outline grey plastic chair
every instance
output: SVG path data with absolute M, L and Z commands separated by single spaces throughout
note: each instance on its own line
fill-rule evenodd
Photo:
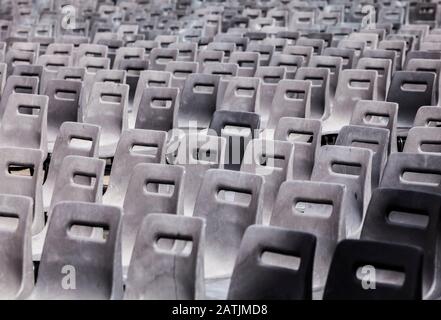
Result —
M 62 170 L 59 171 L 55 182 L 54 190 L 49 210 L 49 215 L 51 215 L 54 207 L 59 203 L 65 201 L 87 202 L 94 203 L 101 203 L 105 165 L 105 161 L 100 159 L 75 155 L 70 155 L 63 158 L 61 165 Z
M 38 89 L 39 79 L 36 77 L 30 77 L 10 75 L 7 79 L 3 92 L 1 96 L 0 107 L 0 117 L 2 118 L 6 109 L 10 95 L 14 93 L 31 94 L 38 94 Z
M 166 133 L 159 131 L 135 129 L 131 129 L 123 131 L 117 145 L 110 174 L 109 185 L 103 197 L 103 203 L 122 207 L 133 168 L 140 163 L 163 163 L 165 160 L 165 149 Z
M 399 54 L 395 51 L 382 49 L 366 49 L 363 53 L 362 59 L 363 58 L 380 59 L 385 60 L 389 60 L 391 63 L 391 69 L 390 74 L 393 74 L 396 70 L 397 58 L 397 54 Z
M 397 71 L 401 70 L 405 60 L 406 56 L 406 42 L 403 40 L 382 40 L 384 41 L 380 41 L 378 45 L 378 49 L 382 49 L 396 52 L 395 69 Z
M 314 235 L 317 240 L 315 253 L 312 286 L 315 298 L 319 298 L 323 291 L 334 251 L 339 241 L 346 238 L 346 226 L 345 222 L 346 216 L 345 206 L 347 194 L 346 187 L 340 184 L 305 181 L 287 181 L 282 184 L 279 191 L 272 214 L 270 224 L 274 226 L 282 227 L 299 232 L 305 232 Z
M 165 71 L 171 73 L 171 87 L 179 88 L 181 91 L 184 86 L 186 80 L 189 75 L 196 73 L 199 65 L 195 62 L 170 61 L 166 66 Z
M 255 139 L 250 142 L 245 150 L 244 156 L 242 162 L 241 171 L 256 174 L 262 176 L 264 179 L 264 188 L 262 198 L 263 204 L 262 217 L 261 222 L 267 225 L 269 222 L 271 214 L 279 188 L 282 182 L 286 180 L 287 173 L 290 166 L 291 155 L 294 147 L 290 142 L 284 141 L 262 140 Z
M 398 104 L 390 102 L 362 100 L 357 102 L 349 124 L 354 125 L 378 128 L 383 128 L 388 129 L 390 133 L 389 138 L 389 144 L 388 153 L 395 152 L 397 151 L 397 124 Z
M 63 67 L 58 70 L 57 77 L 57 79 L 75 81 L 83 81 L 84 79 L 85 74 L 86 70 L 85 68 L 73 67 Z
M 228 280 L 232 275 L 235 262 L 243 236 L 248 226 L 259 222 L 261 215 L 261 202 L 263 183 L 263 178 L 253 174 L 223 170 L 210 170 L 206 173 L 199 193 L 194 212 L 195 217 L 206 218 L 206 243 L 204 255 L 205 265 L 205 275 L 206 293 L 208 298 L 222 297 L 226 299 L 228 287 Z
M 178 127 L 184 129 L 192 127 L 201 128 L 208 128 L 213 115 L 216 109 L 216 102 L 220 77 L 221 76 L 202 74 L 190 74 L 185 82 L 181 96 L 177 117 L 177 123 Z
M 314 49 L 315 48 L 308 46 L 294 45 L 292 46 L 290 45 L 285 47 L 282 53 L 290 55 L 303 57 L 304 61 L 304 66 L 308 65 L 311 57 L 313 55 Z
M 406 71 L 429 72 L 435 73 L 436 77 L 435 76 L 434 88 L 435 86 L 434 93 L 435 97 L 434 98 L 438 105 L 440 105 L 439 95 L 438 92 L 440 87 L 441 65 L 440 61 L 437 59 L 419 59 L 415 58 L 409 60 L 406 66 Z
M 30 293 L 34 285 L 34 276 L 32 260 L 31 239 L 31 231 L 33 208 L 33 202 L 30 197 L 13 195 L 8 195 L 2 194 L 0 197 L 0 237 L 2 245 L 0 252 L 1 258 L 0 268 L 4 274 L 0 283 L 0 296 L 2 300 L 12 299 L 16 300 L 26 298 Z
M 440 147 L 441 139 L 441 128 L 435 127 L 414 127 L 409 130 L 407 138 L 404 147 L 403 152 L 408 153 L 420 153 L 439 154 L 441 151 Z
M 393 188 L 426 192 L 440 192 L 440 185 L 439 176 L 441 173 L 441 160 L 438 155 L 422 153 L 394 153 L 389 156 L 389 158 L 379 187 Z
M 129 86 L 125 84 L 119 84 L 98 82 L 94 84 L 87 108 L 84 111 L 84 122 L 101 126 L 101 135 L 99 153 L 99 158 L 108 158 L 114 156 L 117 144 L 122 132 L 128 127 L 128 102 Z
M 203 219 L 160 214 L 151 214 L 142 221 L 135 245 L 133 256 L 131 260 L 128 276 L 126 283 L 125 299 L 160 300 L 166 299 L 183 300 L 204 299 L 203 275 L 203 261 L 205 225 Z M 161 246 L 161 240 L 174 241 L 172 248 Z
M 161 71 L 165 71 L 167 63 L 171 62 L 172 61 L 176 61 L 176 60 L 178 56 L 178 49 L 153 48 L 149 56 L 149 68 L 152 70 Z
M 40 232 L 44 225 L 44 216 L 42 208 L 42 190 L 41 186 L 43 182 L 43 153 L 41 150 L 21 148 L 0 148 L 0 167 L 3 168 L 0 175 L 0 194 L 16 195 L 29 197 L 33 199 L 33 209 L 32 234 L 34 235 Z
M 260 79 L 256 78 L 237 77 L 230 80 L 224 94 L 223 98 L 219 105 L 219 100 L 218 102 L 219 110 L 240 111 L 254 112 L 259 109 L 260 93 Z
M 30 299 L 55 299 L 62 300 L 81 299 L 85 300 L 110 299 L 123 299 L 123 288 L 121 258 L 121 234 L 122 214 L 120 208 L 96 204 L 76 202 L 63 202 L 54 207 L 49 223 L 47 235 L 41 259 L 38 278 Z M 82 235 L 78 235 L 78 227 L 100 228 L 107 231 L 106 238 L 97 239 Z
M 263 67 L 258 67 L 254 76 L 257 78 L 261 79 L 259 108 L 258 112 L 261 118 L 262 128 L 265 128 L 269 118 L 272 104 L 279 82 L 285 78 L 286 73 L 286 69 L 283 67 L 271 67 L 267 66 Z
M 71 62 L 72 57 L 68 56 L 60 55 L 45 55 L 38 56 L 37 64 L 43 66 L 43 72 L 41 77 L 40 86 L 40 92 L 45 92 L 49 81 L 56 78 L 57 72 L 60 67 L 67 67 L 71 66 L 72 60 Z
M 371 181 L 372 185 L 371 189 L 373 190 L 378 187 L 387 159 L 389 143 L 389 137 L 390 133 L 388 129 L 368 127 L 361 126 L 350 125 L 342 128 L 338 135 L 336 142 L 336 145 L 360 147 L 369 149 L 373 151 L 372 162 L 372 166 Z
M 342 70 L 343 62 L 344 62 L 343 57 L 335 56 L 312 56 L 308 67 L 313 68 L 328 68 L 330 73 L 329 78 L 330 98 L 332 99 L 334 98 L 340 74 Z
M 334 100 L 332 104 L 330 117 L 323 122 L 323 134 L 336 134 L 344 126 L 349 124 L 352 113 L 358 100 L 376 100 L 377 76 L 377 72 L 372 70 L 344 70 L 341 74 L 338 83 Z
M 368 149 L 354 147 L 336 146 L 322 146 L 319 153 L 312 173 L 311 180 L 314 181 L 343 184 L 347 186 L 348 198 L 345 210 L 348 214 L 345 218 L 346 222 L 346 236 L 349 238 L 356 238 L 359 236 L 371 194 L 372 151 Z
M 281 118 L 275 130 L 274 138 L 275 140 L 288 141 L 294 145 L 293 155 L 292 153 L 291 157 L 292 166 L 288 168 L 287 175 L 287 180 L 310 180 L 315 161 L 321 144 L 321 120 L 285 117 Z
M 135 118 L 138 111 L 139 106 L 144 90 L 149 87 L 170 87 L 171 81 L 171 73 L 163 71 L 146 70 L 141 72 L 136 89 L 132 109 L 132 113 Z
M 388 188 L 379 188 L 374 192 L 370 203 L 362 233 L 361 238 L 365 240 L 378 241 L 407 245 L 422 248 L 424 255 L 422 278 L 419 282 L 422 287 L 419 294 L 425 299 L 439 299 L 440 295 L 439 262 L 439 257 L 436 253 L 439 249 L 438 239 L 440 234 L 439 227 L 439 213 L 441 209 L 441 201 L 439 193 L 430 193 L 406 190 L 400 190 Z
M 421 300 L 421 283 L 423 263 L 423 252 L 419 248 L 382 242 L 358 240 L 343 240 L 337 247 L 332 263 L 324 295 L 324 300 Z
M 256 52 L 241 52 L 235 51 L 230 55 L 229 63 L 234 63 L 239 66 L 238 71 L 238 77 L 253 77 L 259 64 L 260 54 Z
M 374 70 L 378 72 L 377 81 L 377 99 L 380 101 L 384 101 L 387 96 L 390 84 L 391 74 L 391 61 L 385 59 L 369 58 L 363 57 L 358 60 L 357 69 L 368 70 Z
M 422 72 L 400 71 L 394 74 L 392 80 L 387 101 L 391 102 L 395 102 L 399 104 L 398 119 L 398 123 L 397 125 L 399 129 L 406 130 L 412 126 L 417 111 L 420 106 L 429 105 L 435 105 L 434 85 L 435 79 L 435 74 L 430 72 Z
M 177 49 L 178 51 L 177 61 L 182 61 L 195 62 L 196 58 L 197 50 L 198 45 L 196 43 L 186 42 L 175 42 L 177 43 L 173 43 L 168 46 L 169 49 Z
M 247 48 L 248 53 L 249 52 L 254 52 L 259 53 L 260 57 L 259 62 L 259 66 L 268 66 L 272 56 L 275 50 L 275 48 L 273 45 L 267 44 L 258 43 L 254 42 L 250 42 Z
M 316 238 L 312 235 L 283 228 L 256 226 L 252 226 L 247 229 L 242 240 L 231 281 L 228 296 L 228 300 L 264 300 L 269 299 L 292 300 L 304 300 L 311 299 L 312 273 Z M 296 258 L 301 261 L 296 262 Z
M 343 59 L 342 61 L 341 68 L 342 70 L 351 69 L 355 66 L 356 62 L 356 55 L 355 57 L 356 52 L 354 49 L 346 48 L 337 48 L 331 47 L 325 49 L 323 54 L 326 56 L 335 57 L 339 57 Z
M 281 118 L 286 117 L 309 118 L 311 107 L 311 84 L 309 81 L 295 80 L 283 80 L 279 82 L 276 90 L 272 104 L 269 119 L 266 128 L 268 130 L 274 130 Z
M 47 129 L 48 151 L 53 152 L 53 145 L 59 132 L 61 124 L 67 121 L 76 122 L 79 117 L 79 102 L 82 86 L 81 82 L 76 81 L 53 79 L 48 82 L 45 93 L 49 98 L 47 122 Z
M 47 153 L 47 136 L 46 138 L 47 122 L 48 98 L 47 96 L 12 93 L 9 97 L 5 112 L 2 119 L 2 124 L 0 128 L 0 146 L 5 147 L 12 147 L 38 149 L 43 151 L 43 156 L 46 157 Z
M 197 133 L 191 133 L 180 137 L 176 157 L 169 160 L 169 163 L 185 167 L 185 172 L 184 207 L 184 214 L 188 216 L 193 215 L 194 207 L 196 202 L 197 194 L 200 188 L 206 171 L 212 169 L 223 168 L 225 157 L 226 142 L 225 138 Z
M 173 88 L 149 87 L 144 89 L 136 117 L 135 128 L 140 129 L 158 130 L 167 132 L 177 126 L 177 115 L 179 107 L 179 88 Z
M 41 78 L 42 73 L 43 71 L 43 67 L 38 65 L 17 65 L 12 72 L 12 75 L 18 76 L 33 77 Z
M 437 106 L 422 106 L 417 111 L 413 125 L 413 127 L 436 127 L 440 126 L 441 118 L 441 108 Z
M 52 195 L 55 189 L 55 181 L 58 174 L 62 169 L 62 162 L 64 158 L 70 155 L 75 155 L 85 157 L 90 157 L 94 158 L 98 156 L 98 150 L 100 134 L 100 127 L 94 125 L 72 122 L 64 122 L 60 128 L 59 134 L 56 139 L 48 169 L 47 177 L 43 185 L 43 208 L 46 213 L 48 211 L 52 199 Z
M 79 45 L 77 49 L 73 52 L 73 61 L 74 65 L 78 65 L 80 59 L 85 56 L 88 57 L 93 57 L 104 58 L 106 57 L 108 52 L 108 48 L 107 46 L 88 43 L 84 43 Z
M 210 50 L 204 49 L 206 50 L 200 50 L 198 53 L 197 57 L 197 61 L 199 65 L 198 69 L 200 73 L 201 72 L 203 71 L 207 63 L 222 63 L 224 60 L 224 52 L 222 51 L 218 51 Z
M 294 79 L 295 77 L 296 71 L 301 67 L 305 65 L 304 58 L 303 56 L 299 55 L 295 55 L 279 53 L 274 53 L 270 61 L 269 66 L 278 67 L 284 67 L 286 70 L 286 78 L 289 79 Z
M 330 73 L 329 69 L 325 68 L 320 68 L 302 67 L 297 70 L 295 78 L 297 80 L 309 81 L 311 83 L 310 92 L 311 100 L 310 117 L 314 119 L 325 119 L 329 116 L 330 112 Z
M 71 43 L 52 43 L 47 46 L 45 54 L 48 55 L 60 55 L 71 56 L 73 53 L 74 49 L 74 45 Z
M 130 261 L 138 232 L 142 223 L 146 216 L 157 213 L 166 214 L 182 214 L 184 183 L 184 168 L 180 166 L 176 166 L 156 163 L 140 163 L 132 169 L 123 206 L 124 212 L 123 220 L 122 243 L 122 254 L 124 273 L 126 275 Z

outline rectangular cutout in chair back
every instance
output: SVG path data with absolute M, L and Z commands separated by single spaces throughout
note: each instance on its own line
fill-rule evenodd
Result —
M 329 69 L 331 75 L 334 74 L 335 74 L 336 70 L 336 66 L 334 65 L 321 64 L 317 64 L 317 68 L 324 68 Z
M 145 184 L 145 188 L 146 192 L 151 193 L 153 193 L 165 196 L 170 197 L 174 194 L 175 190 L 175 183 L 172 181 L 165 181 L 151 180 L 147 180 Z
M 356 139 L 351 142 L 351 146 L 354 147 L 364 148 L 372 150 L 374 153 L 378 152 L 379 148 L 379 144 L 377 141 L 373 141 L 358 139 Z
M 371 84 L 370 80 L 360 79 L 351 79 L 349 82 L 349 87 L 353 89 L 367 90 L 370 88 L 370 84 Z
M 239 66 L 239 67 L 244 68 L 254 68 L 255 66 L 255 62 L 252 60 L 241 60 L 237 61 L 237 62 Z
M 377 71 L 378 75 L 378 76 L 383 77 L 385 73 L 385 69 L 381 67 L 370 66 L 366 66 L 365 69 L 366 70 L 368 70 Z
M 425 125 L 428 127 L 441 127 L 441 119 L 436 119 L 430 118 L 429 120 L 428 118 Z
M 135 154 L 145 156 L 156 157 L 158 152 L 159 147 L 158 146 L 157 144 L 133 144 L 130 151 Z
M 262 153 L 259 157 L 259 163 L 257 163 L 261 166 L 264 166 L 270 168 L 279 169 L 283 169 L 285 166 L 285 160 L 286 162 L 285 156 L 281 155 L 267 155 L 269 154 Z
M 67 235 L 74 239 L 83 240 L 94 242 L 105 243 L 108 237 L 110 230 L 109 226 L 105 224 L 94 223 L 74 221 L 68 226 L 67 231 Z M 104 237 L 90 237 L 92 236 L 94 228 L 97 232 L 97 234 L 102 234 Z
M 419 147 L 422 152 L 439 153 L 441 153 L 441 141 L 422 141 Z
M 217 75 L 223 77 L 229 77 L 233 76 L 233 73 L 228 71 L 213 71 L 212 73 L 213 75 Z
M 196 148 L 194 149 L 193 150 L 193 156 L 192 154 L 193 159 L 197 160 L 197 161 L 214 163 L 218 163 L 217 155 L 217 151 L 213 149 L 208 149 Z
M 159 64 L 166 64 L 173 61 L 173 57 L 171 56 L 158 56 L 156 59 L 156 63 Z
M 102 93 L 100 97 L 101 102 L 106 103 L 111 103 L 120 104 L 122 101 L 122 96 L 121 94 L 111 93 Z
M 82 77 L 81 76 L 67 75 L 64 78 L 64 80 L 75 81 L 82 81 Z
M 331 169 L 334 173 L 339 174 L 356 176 L 360 176 L 361 172 L 361 164 L 357 163 L 341 162 L 333 162 L 331 165 Z
M 301 265 L 301 258 L 296 256 L 275 252 L 269 251 L 265 251 L 261 253 L 260 261 L 261 263 L 268 266 L 286 269 L 290 269 L 294 271 L 298 271 Z
M 62 67 L 65 67 L 65 64 L 61 63 L 47 63 L 45 67 L 49 70 L 55 71 L 56 70 L 57 70 Z
M 77 93 L 76 91 L 60 89 L 55 91 L 55 98 L 58 100 L 63 100 L 76 101 L 77 99 Z
M 12 175 L 26 177 L 32 177 L 34 174 L 34 166 L 35 165 L 31 164 L 30 164 L 8 163 L 8 173 Z
M 190 70 L 186 70 L 178 69 L 180 70 L 175 70 L 173 73 L 173 75 L 175 78 L 184 79 L 188 77 L 193 72 Z
M 100 65 L 88 65 L 86 66 L 87 72 L 92 73 L 96 73 L 97 71 L 105 69 L 104 68 L 104 66 Z
M 92 148 L 93 142 L 91 138 L 81 137 L 75 136 L 71 136 L 69 140 L 69 147 L 76 149 L 80 149 L 89 151 Z
M 214 93 L 215 87 L 213 84 L 208 84 L 196 83 L 193 88 L 193 92 L 199 94 L 208 94 L 210 95 Z
M 221 187 L 218 191 L 216 195 L 217 200 L 222 202 L 226 202 L 232 204 L 247 207 L 251 204 L 252 196 L 251 192 L 250 192 L 246 190 L 242 190 L 231 188 L 226 189 Z
M 151 101 L 151 107 L 154 108 L 160 108 L 169 109 L 171 108 L 173 103 L 173 98 L 163 97 L 158 98 L 154 97 Z
M 379 267 L 374 265 L 361 265 L 355 269 L 355 274 L 356 278 L 360 281 L 360 286 L 363 286 L 363 281 L 367 282 L 371 285 L 378 284 L 389 285 L 399 287 L 403 286 L 405 279 L 405 274 L 402 270 L 387 269 L 383 266 Z
M 383 127 L 387 127 L 389 123 L 390 119 L 390 118 L 388 114 L 384 114 L 374 113 L 369 112 L 365 114 L 363 118 L 363 121 L 365 124 L 379 126 Z
M 307 76 L 303 79 L 306 81 L 310 81 L 312 86 L 315 87 L 322 87 L 324 82 L 324 79 L 320 77 L 317 77 Z
M 85 173 L 79 172 L 74 172 L 72 178 L 73 183 L 79 185 L 87 187 L 94 188 L 96 181 L 96 175 L 92 174 Z
M 319 201 L 315 200 L 297 199 L 293 204 L 293 209 L 296 214 L 304 215 L 307 216 L 324 218 L 328 218 L 332 215 L 333 209 L 333 205 L 331 201 Z
M 40 114 L 40 110 L 41 110 L 40 106 L 21 105 L 19 105 L 17 110 L 19 114 L 26 115 L 38 116 Z
M 426 92 L 428 88 L 428 87 L 427 83 L 415 82 L 403 82 L 401 86 L 401 90 L 403 91 L 418 92 Z
M 400 179 L 403 183 L 409 184 L 413 184 L 427 186 L 439 186 L 441 182 L 441 172 L 432 172 L 428 171 L 424 172 L 423 171 L 413 170 L 409 169 L 404 171 L 401 176 Z
M 187 257 L 190 256 L 193 250 L 193 239 L 190 237 L 176 237 L 168 235 L 159 235 L 156 239 L 154 246 L 155 250 L 159 253 L 183 257 Z
M 424 212 L 410 212 L 407 210 L 395 209 L 397 210 L 391 210 L 388 215 L 388 220 L 391 224 L 400 225 L 407 227 L 411 227 L 421 229 L 426 229 L 429 224 L 429 216 Z
M 164 87 L 166 86 L 166 82 L 165 81 L 155 80 L 149 80 L 148 83 L 148 87 Z
M 263 82 L 269 84 L 276 84 L 280 82 L 282 78 L 279 76 L 271 76 L 267 75 L 269 76 L 264 76 L 263 78 Z
M 314 138 L 314 134 L 311 132 L 303 132 L 294 130 L 290 130 L 289 132 L 288 130 L 287 140 L 290 142 L 301 142 L 310 144 L 312 143 Z
M 30 65 L 31 63 L 31 61 L 27 59 L 15 58 L 14 58 L 12 63 L 14 64 L 12 65 Z
M 19 217 L 17 214 L 13 213 L 4 212 L 0 211 L 0 229 L 3 231 L 14 232 L 17 230 L 19 223 Z
M 304 100 L 305 98 L 305 91 L 299 90 L 287 90 L 285 93 L 285 99 L 294 100 Z
M 240 137 L 251 138 L 253 133 L 250 127 L 235 125 L 231 124 L 227 124 L 222 128 L 221 132 L 221 136 L 238 137 Z
M 33 94 L 33 88 L 29 86 L 21 86 L 19 85 L 14 87 L 14 93 L 31 94 Z
M 253 97 L 255 93 L 255 88 L 251 87 L 237 87 L 236 90 L 236 95 L 246 97 Z

